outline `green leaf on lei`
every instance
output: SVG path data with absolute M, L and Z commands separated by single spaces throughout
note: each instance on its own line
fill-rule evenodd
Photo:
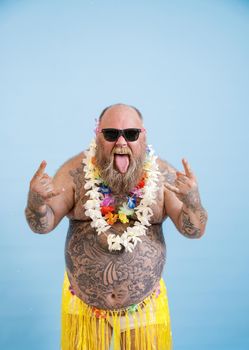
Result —
M 120 214 L 124 214 L 128 216 L 130 216 L 134 214 L 134 209 L 129 208 L 127 204 L 128 203 L 124 203 L 122 207 L 121 206 L 118 213 Z

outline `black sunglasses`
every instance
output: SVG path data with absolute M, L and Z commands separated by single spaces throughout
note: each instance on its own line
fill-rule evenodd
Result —
M 102 132 L 106 141 L 112 142 L 117 141 L 120 136 L 122 136 L 124 137 L 126 141 L 131 142 L 135 141 L 138 139 L 140 132 L 145 131 L 145 129 L 129 128 L 125 129 L 105 128 L 98 131 L 101 132 Z

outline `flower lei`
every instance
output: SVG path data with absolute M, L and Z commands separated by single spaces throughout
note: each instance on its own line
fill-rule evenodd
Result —
M 121 236 L 112 233 L 108 235 L 107 241 L 109 250 L 121 250 L 123 246 L 126 251 L 132 252 L 138 242 L 142 242 L 139 237 L 146 234 L 147 227 L 151 225 L 149 221 L 154 213 L 150 207 L 155 201 L 158 188 L 157 184 L 159 173 L 155 155 L 151 146 L 147 146 L 146 153 L 146 157 L 143 168 L 145 174 L 139 184 L 130 193 L 127 199 L 119 209 L 117 214 L 113 205 L 114 201 L 109 187 L 102 180 L 98 169 L 95 164 L 96 143 L 94 139 L 85 153 L 85 157 L 83 160 L 86 183 L 84 187 L 87 190 L 86 195 L 90 197 L 86 202 L 84 206 L 86 215 L 92 219 L 91 226 L 96 229 L 98 234 L 104 233 L 109 230 L 114 223 L 118 220 L 125 224 L 129 222 L 129 216 L 136 215 L 136 221 L 132 227 L 128 227 Z M 139 205 L 136 206 L 137 198 L 141 199 Z

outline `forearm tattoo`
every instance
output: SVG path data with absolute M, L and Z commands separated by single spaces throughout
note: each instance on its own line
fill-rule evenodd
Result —
M 185 194 L 182 194 L 181 197 L 182 202 L 186 205 L 187 208 L 193 210 L 191 211 L 195 212 L 201 208 L 202 208 L 199 192 L 197 187 L 192 189 Z
M 201 224 L 205 224 L 207 220 L 207 213 L 205 209 L 203 207 L 201 203 L 199 192 L 197 187 L 191 190 L 186 194 L 181 196 L 182 201 L 185 205 L 187 209 L 191 210 L 196 216 Z
M 142 243 L 138 244 L 132 253 L 126 252 L 124 250 L 109 252 L 105 234 L 97 235 L 94 229 L 90 226 L 90 222 L 74 221 L 70 222 L 65 249 L 65 254 L 67 269 L 72 287 L 75 291 L 77 296 L 81 298 L 85 303 L 104 309 L 109 309 L 125 307 L 137 303 L 142 300 L 152 292 L 160 279 L 165 260 L 166 250 L 161 225 L 153 225 L 149 227 L 146 236 L 142 236 Z M 121 232 L 121 226 L 110 229 L 115 233 Z
M 32 191 L 29 191 L 28 198 L 28 207 L 32 210 L 36 210 L 38 209 L 45 204 L 44 200 L 40 194 Z
M 27 221 L 29 225 L 32 230 L 33 231 L 37 233 L 44 233 L 48 232 L 48 231 L 51 226 L 51 221 L 53 217 L 53 214 L 51 208 L 47 206 L 46 211 L 42 213 L 38 211 L 33 210 L 28 207 L 25 209 L 25 213 Z
M 201 232 L 200 228 L 196 227 L 191 221 L 190 216 L 186 211 L 182 210 L 181 217 L 182 222 L 181 233 L 185 236 L 189 238 L 197 238 L 201 237 Z
M 202 206 L 201 209 L 199 211 L 200 222 L 201 224 L 205 224 L 207 221 L 208 216 L 206 211 Z

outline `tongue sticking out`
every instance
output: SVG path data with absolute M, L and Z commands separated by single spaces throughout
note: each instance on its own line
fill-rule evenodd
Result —
M 114 157 L 115 157 L 115 163 L 116 167 L 119 171 L 121 173 L 126 173 L 127 170 L 129 166 L 129 156 L 125 154 L 123 155 L 116 154 Z

